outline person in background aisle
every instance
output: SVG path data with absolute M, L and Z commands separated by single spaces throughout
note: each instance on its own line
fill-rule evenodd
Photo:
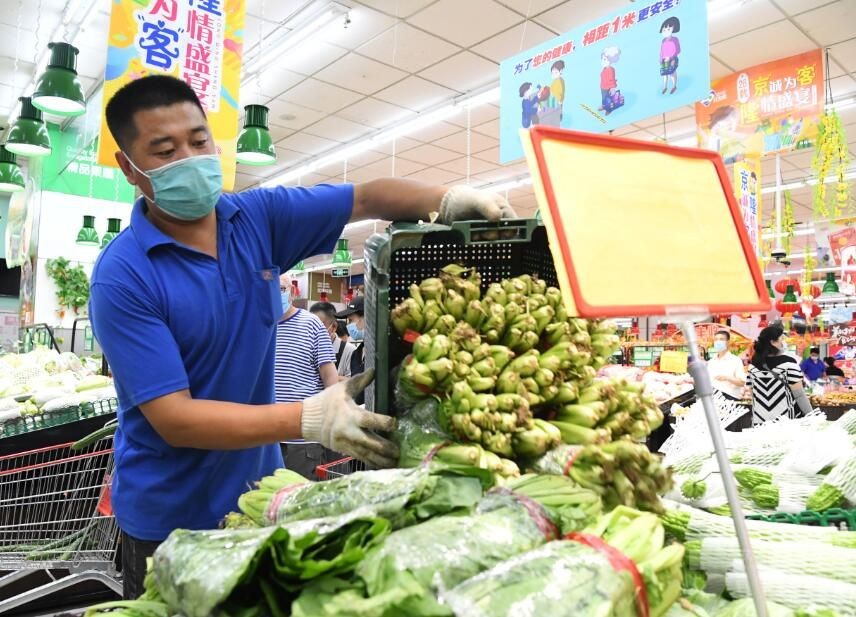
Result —
M 834 357 L 825 357 L 826 368 L 825 373 L 828 378 L 844 378 L 844 374 L 843 370 L 836 366 L 835 363 L 836 361 Z
M 394 444 L 376 433 L 394 430 L 394 419 L 362 410 L 352 401 L 371 381 L 372 374 L 353 377 L 299 403 L 274 403 L 275 329 L 282 312 L 279 275 L 294 264 L 315 255 L 331 253 L 347 222 L 366 219 L 403 220 L 429 219 L 437 212 L 442 223 L 516 216 L 503 197 L 463 186 L 449 188 L 400 179 L 380 179 L 360 184 L 262 188 L 223 194 L 223 175 L 217 148 L 199 98 L 183 80 L 164 75 L 148 75 L 125 84 L 107 101 L 106 122 L 119 148 L 114 156 L 127 181 L 142 193 L 133 208 L 129 225 L 100 252 L 91 277 L 89 315 L 94 333 L 111 367 L 119 402 L 111 494 L 114 514 L 122 533 L 123 596 L 135 599 L 142 591 L 147 559 L 174 529 L 214 529 L 252 483 L 282 467 L 281 441 L 304 438 L 382 468 L 395 465 L 399 454 Z
M 337 318 L 348 320 L 347 328 L 350 340 L 354 342 L 356 346 L 351 358 L 351 374 L 358 374 L 364 371 L 365 363 L 365 350 L 364 339 L 365 331 L 364 300 L 364 296 L 355 296 L 345 309 L 337 314 Z M 354 401 L 359 405 L 364 404 L 364 396 L 362 393 Z
M 283 314 L 277 324 L 275 361 L 274 366 L 275 398 L 277 403 L 290 403 L 305 400 L 338 383 L 339 379 L 335 366 L 335 357 L 328 333 L 321 321 L 311 313 L 296 307 L 291 303 L 292 286 L 290 277 L 284 273 L 280 278 L 280 289 Z M 314 470 L 320 464 L 341 458 L 341 455 L 317 442 L 294 439 L 280 443 L 286 467 L 310 479 L 314 478 Z
M 741 400 L 743 390 L 746 380 L 746 374 L 741 360 L 729 351 L 730 333 L 722 329 L 714 335 L 714 355 L 707 364 L 713 387 L 729 400 Z
M 803 374 L 794 359 L 784 353 L 783 328 L 774 324 L 763 329 L 754 344 L 754 354 L 752 358 L 747 383 L 752 395 L 753 407 L 753 426 L 784 416 L 795 418 L 797 408 L 805 415 L 813 411 L 803 386 Z
M 816 347 L 810 348 L 809 356 L 800 365 L 804 375 L 809 382 L 814 382 L 824 377 L 826 368 L 825 363 L 820 358 L 820 349 Z
M 337 371 L 341 380 L 351 376 L 350 363 L 355 346 L 341 339 L 337 336 L 337 332 L 339 323 L 336 317 L 336 310 L 333 304 L 326 302 L 316 302 L 310 308 L 310 312 L 319 318 L 329 334 L 333 349 Z

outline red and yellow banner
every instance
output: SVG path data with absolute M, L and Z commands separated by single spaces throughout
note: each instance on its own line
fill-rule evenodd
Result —
M 742 212 L 745 225 L 756 254 L 759 255 L 760 239 L 760 229 L 762 202 L 761 197 L 761 162 L 759 157 L 754 155 L 735 163 L 733 169 L 735 196 Z
M 720 152 L 726 163 L 732 163 L 746 157 L 813 147 L 818 131 L 818 120 L 824 110 L 824 75 L 822 50 L 813 51 L 755 66 L 727 76 L 712 83 L 710 96 L 695 106 L 700 147 Z
M 221 158 L 225 190 L 233 189 L 236 167 L 236 142 L 239 129 L 239 95 L 245 9 L 245 0 L 113 0 L 108 43 L 108 54 L 102 107 L 106 105 L 115 92 L 130 81 L 154 73 L 168 74 L 186 81 L 195 91 L 205 109 Z M 102 119 L 99 143 L 98 164 L 116 166 L 114 154 L 118 148 L 107 127 L 102 108 Z

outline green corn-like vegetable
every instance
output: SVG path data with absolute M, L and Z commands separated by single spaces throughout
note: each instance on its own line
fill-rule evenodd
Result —
M 540 368 L 538 355 L 536 351 L 531 351 L 515 358 L 508 364 L 503 372 L 513 372 L 519 374 L 522 378 L 531 377 Z
M 554 287 L 547 287 L 544 293 L 547 302 L 554 310 L 563 305 L 563 302 L 561 292 L 558 288 Z
M 452 360 L 448 358 L 441 358 L 427 363 L 426 366 L 430 372 L 435 382 L 439 385 L 451 378 L 454 370 L 454 364 Z
M 512 324 L 519 317 L 524 314 L 524 310 L 521 305 L 511 302 L 505 305 L 505 318 L 507 323 Z
M 553 398 L 552 403 L 561 405 L 575 402 L 578 398 L 579 392 L 575 384 L 568 382 L 564 382 L 558 386 L 558 391 L 555 397 Z
M 752 498 L 755 503 L 762 508 L 775 509 L 779 503 L 779 488 L 774 484 L 762 484 L 752 488 Z
M 490 356 L 496 365 L 498 371 L 502 371 L 513 359 L 515 355 L 513 351 L 506 347 L 501 345 L 492 345 L 488 347 Z
M 772 483 L 773 479 L 772 473 L 754 468 L 744 468 L 735 470 L 734 475 L 737 481 L 742 487 L 750 490 L 761 485 L 768 485 Z
M 601 429 L 595 429 L 583 427 L 575 424 L 559 421 L 552 421 L 551 423 L 560 430 L 563 442 L 567 444 L 579 444 L 581 445 L 603 443 L 609 440 L 609 433 Z
M 429 278 L 423 280 L 419 285 L 419 290 L 425 301 L 426 309 L 431 300 L 441 304 L 445 296 L 445 287 L 442 281 L 438 278 Z
M 806 508 L 809 510 L 820 512 L 833 508 L 840 507 L 845 504 L 845 498 L 840 489 L 824 482 L 806 501 Z
M 548 369 L 541 368 L 535 372 L 533 377 L 535 381 L 539 387 L 545 387 L 552 384 L 556 381 L 556 376 L 554 372 Z
M 546 325 L 542 334 L 547 344 L 551 346 L 551 347 L 563 342 L 571 342 L 571 337 L 570 328 L 566 322 L 556 322 Z
M 419 285 L 414 283 L 409 286 L 410 298 L 414 300 L 421 310 L 424 306 L 424 299 L 421 293 Z
M 474 328 L 479 329 L 487 317 L 487 312 L 482 304 L 479 300 L 471 300 L 467 305 L 467 306 L 464 318 L 467 323 Z
M 496 363 L 491 356 L 475 363 L 470 369 L 482 377 L 494 377 L 498 372 Z
M 505 306 L 507 303 L 507 294 L 500 283 L 493 283 L 489 285 L 485 294 L 485 298 L 490 298 L 492 301 L 501 306 Z
M 500 375 L 497 381 L 497 391 L 500 393 L 518 393 L 521 386 L 521 379 L 520 374 L 507 367 Z
M 558 411 L 557 419 L 561 421 L 592 429 L 596 427 L 600 418 L 596 410 L 587 405 L 570 404 L 572 405 L 565 405 Z
M 466 381 L 474 392 L 486 392 L 492 390 L 496 384 L 497 381 L 495 377 L 489 377 L 475 376 L 472 372 Z

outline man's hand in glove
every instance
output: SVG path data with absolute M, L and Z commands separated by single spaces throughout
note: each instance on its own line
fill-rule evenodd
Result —
M 344 453 L 378 468 L 394 467 L 398 460 L 398 448 L 391 442 L 378 436 L 370 431 L 388 432 L 395 429 L 395 418 L 366 411 L 355 404 L 353 399 L 371 383 L 374 377 L 374 371 L 370 370 L 333 386 L 304 401 L 301 421 L 302 437 L 308 441 L 317 441 L 335 451 Z
M 515 218 L 516 214 L 504 197 L 489 191 L 476 189 L 466 186 L 455 186 L 448 190 L 443 197 L 440 205 L 439 216 L 439 222 L 445 224 L 465 220 L 479 220 L 498 221 L 503 218 Z

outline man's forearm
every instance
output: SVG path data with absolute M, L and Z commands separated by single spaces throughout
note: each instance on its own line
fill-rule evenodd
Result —
M 174 393 L 141 406 L 143 413 L 161 437 L 171 446 L 215 450 L 231 450 L 255 447 L 301 437 L 301 423 L 302 403 L 292 403 L 261 405 L 248 405 L 217 401 L 192 399 L 188 394 Z
M 326 363 L 319 367 L 319 373 L 325 388 L 331 387 L 340 381 L 335 363 Z
M 355 185 L 354 190 L 354 203 L 352 220 L 370 219 L 374 218 L 393 221 L 408 221 L 427 220 L 432 212 L 438 212 L 447 187 L 432 185 L 410 180 L 393 178 L 383 178 Z

